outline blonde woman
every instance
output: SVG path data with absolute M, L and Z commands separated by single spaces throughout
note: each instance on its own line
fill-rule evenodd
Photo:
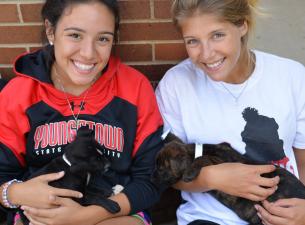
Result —
M 181 190 L 184 203 L 177 209 L 178 225 L 193 224 L 222 224 L 230 225 L 247 224 L 232 211 L 212 197 L 207 191 L 215 189 L 237 196 L 263 203 L 263 207 L 257 205 L 258 214 L 264 223 L 270 225 L 293 224 L 305 224 L 305 200 L 297 199 L 284 199 L 271 204 L 264 200 L 276 191 L 279 177 L 265 178 L 260 175 L 273 171 L 274 167 L 271 163 L 282 166 L 297 176 L 305 183 L 305 88 L 305 67 L 298 62 L 248 48 L 247 41 L 254 22 L 253 16 L 257 1 L 253 0 L 176 0 L 173 4 L 173 20 L 182 34 L 189 58 L 185 60 L 168 71 L 160 83 L 156 91 L 158 104 L 165 123 L 165 130 L 169 129 L 187 143 L 218 143 L 225 142 L 229 143 L 239 152 L 255 160 L 266 163 L 262 166 L 246 165 L 238 163 L 228 163 L 203 168 L 198 178 L 192 182 L 188 183 L 179 182 L 174 186 Z

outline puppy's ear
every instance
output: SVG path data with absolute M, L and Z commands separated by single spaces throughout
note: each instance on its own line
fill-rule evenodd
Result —
M 91 165 L 91 171 L 93 172 L 97 171 L 104 172 L 108 171 L 108 168 L 109 170 L 111 164 L 109 160 L 105 157 L 103 156 L 99 156 L 99 159 L 93 158 L 90 163 Z
M 176 141 L 180 143 L 183 143 L 182 140 L 172 133 L 170 132 L 166 137 L 164 140 L 165 143 L 170 143 L 168 142 Z
M 192 158 L 188 157 L 187 157 L 182 160 L 180 167 L 182 167 L 184 168 L 183 173 L 181 176 L 183 178 L 181 178 L 184 182 L 188 182 L 192 181 L 199 175 L 201 167 L 203 167 L 199 164 L 198 164 L 196 160 L 194 162 Z
M 199 174 L 200 170 L 197 170 L 187 169 L 182 176 L 182 180 L 185 182 L 190 182 L 194 180 Z

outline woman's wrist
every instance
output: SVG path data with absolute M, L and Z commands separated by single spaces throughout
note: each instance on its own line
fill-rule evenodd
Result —
M 109 217 L 108 212 L 102 207 L 94 205 L 89 205 L 91 206 L 82 207 L 82 209 L 78 214 L 81 218 L 87 222 L 86 224 L 96 224 L 100 222 L 101 222 Z
M 216 188 L 212 185 L 213 178 L 213 174 L 214 166 L 209 166 L 201 168 L 200 172 L 196 179 L 192 180 L 194 181 L 188 182 L 180 181 L 174 185 L 172 186 L 175 188 L 179 190 L 181 190 L 189 192 L 204 192 L 209 191 Z
M 5 183 L 1 186 L 1 203 L 4 207 L 9 208 L 18 208 L 19 206 L 19 204 L 14 200 L 16 199 L 12 197 L 16 195 L 12 194 L 16 192 L 12 191 L 12 187 L 17 185 L 23 182 L 15 179 L 12 180 Z
M 199 178 L 200 185 L 204 190 L 202 191 L 207 191 L 214 190 L 216 189 L 216 185 L 214 181 L 215 181 L 216 176 L 214 172 L 215 172 L 216 168 L 217 165 L 213 165 L 211 166 L 207 166 L 202 168 L 199 175 L 200 179 Z
M 23 186 L 23 182 L 16 183 L 16 182 L 10 186 L 8 191 L 9 199 L 12 204 L 18 205 L 22 205 L 23 201 L 22 200 L 25 193 L 24 192 L 22 186 Z

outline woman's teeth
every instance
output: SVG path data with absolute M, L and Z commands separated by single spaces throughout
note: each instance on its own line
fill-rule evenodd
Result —
M 83 64 L 79 62 L 74 62 L 74 64 L 78 69 L 86 71 L 91 70 L 94 66 L 94 64 L 90 64 L 90 65 L 87 64 Z
M 222 62 L 225 60 L 223 59 L 220 60 L 214 63 L 208 64 L 207 62 L 206 65 L 207 67 L 213 69 L 217 67 L 222 64 Z

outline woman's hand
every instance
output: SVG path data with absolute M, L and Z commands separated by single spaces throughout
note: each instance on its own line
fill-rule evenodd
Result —
M 50 196 L 55 196 L 70 197 L 81 198 L 82 194 L 79 192 L 71 190 L 55 188 L 48 185 L 48 182 L 60 179 L 64 176 L 64 172 L 58 172 L 60 173 L 55 173 L 44 175 L 39 176 L 22 183 L 14 184 L 9 188 L 9 200 L 14 204 L 21 205 L 25 205 L 38 208 L 50 208 L 54 207 L 51 199 L 50 201 Z
M 42 209 L 26 206 L 22 206 L 21 209 L 24 210 L 24 213 L 30 221 L 32 225 L 50 225 L 48 224 L 57 225 L 76 225 L 74 224 L 82 225 L 86 225 L 95 224 L 89 222 L 87 217 L 82 215 L 82 211 L 85 207 L 81 206 L 76 202 L 71 199 L 67 198 L 58 197 L 52 196 L 50 199 L 53 205 L 56 205 L 56 207 L 51 209 Z
M 282 199 L 277 201 L 273 203 L 271 203 L 267 201 L 263 201 L 263 207 L 259 205 L 255 205 L 256 208 L 258 212 L 259 217 L 260 217 L 265 225 L 305 225 L 305 200 L 303 199 L 291 198 L 293 199 Z
M 279 177 L 269 178 L 262 177 L 261 175 L 265 173 L 269 173 L 275 170 L 275 167 L 272 165 L 249 165 L 238 163 L 224 163 L 213 166 L 214 167 L 209 174 L 206 182 L 209 188 L 218 190 L 228 194 L 241 197 L 255 201 L 261 201 L 266 199 L 267 197 L 275 192 L 277 188 L 277 184 L 279 183 Z

